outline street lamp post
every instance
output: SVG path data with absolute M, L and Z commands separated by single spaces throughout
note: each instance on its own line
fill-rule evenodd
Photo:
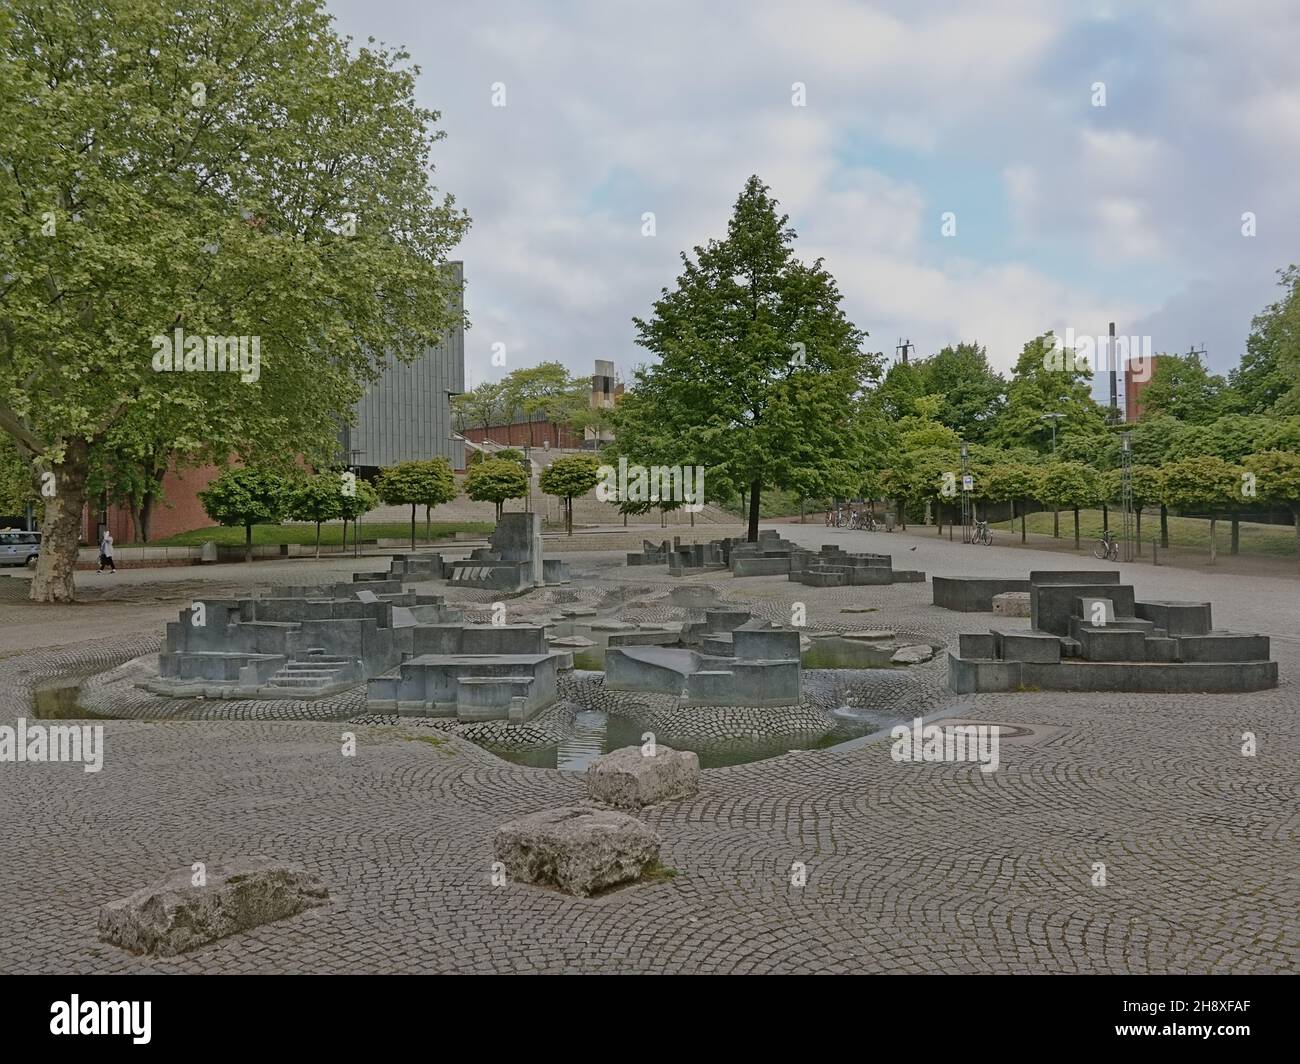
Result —
M 1054 457 L 1056 446 L 1057 423 L 1067 415 L 1059 412 L 1051 412 L 1040 416 L 1040 420 L 1049 420 L 1052 427 L 1052 453 Z M 1054 508 L 1053 513 L 1053 534 L 1054 538 L 1059 538 L 1059 510 Z

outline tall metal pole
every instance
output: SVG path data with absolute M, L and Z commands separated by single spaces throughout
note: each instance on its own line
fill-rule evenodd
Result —
M 1132 489 L 1131 432 L 1127 431 L 1121 434 L 1122 448 L 1122 488 L 1121 492 L 1122 512 L 1122 533 L 1123 539 L 1122 560 L 1126 562 L 1134 561 L 1134 548 L 1136 540 L 1134 532 L 1135 519 L 1134 515 Z
M 969 452 L 967 443 L 962 441 L 960 447 L 962 486 L 962 522 L 963 532 L 962 543 L 972 543 L 972 521 L 970 491 L 971 481 L 969 477 Z
M 1115 363 L 1115 322 L 1110 322 L 1109 327 L 1109 342 L 1108 359 L 1110 363 L 1109 378 L 1109 393 L 1110 419 L 1112 424 L 1118 424 L 1117 385 L 1117 371 Z

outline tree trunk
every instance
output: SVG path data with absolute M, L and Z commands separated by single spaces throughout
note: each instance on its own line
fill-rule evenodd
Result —
M 1103 531 L 1109 531 L 1108 514 L 1108 506 L 1104 503 L 1102 504 L 1103 522 Z
M 320 553 L 321 521 L 317 520 L 316 525 L 315 559 L 319 561 Z
M 45 498 L 41 548 L 28 597 L 35 602 L 71 602 L 75 600 L 74 574 L 77 561 L 89 463 L 89 445 L 79 437 L 66 443 L 64 462 L 53 467 L 55 495 Z
M 566 504 L 565 514 L 566 518 L 566 529 L 567 535 L 572 535 L 573 501 L 571 496 L 566 496 L 565 500 Z
M 1168 520 L 1167 506 L 1162 504 L 1160 508 L 1160 545 L 1162 549 L 1169 549 Z
M 1210 519 L 1210 564 L 1214 565 L 1216 561 L 1217 548 L 1216 541 L 1216 532 L 1217 516 L 1212 515 Z
M 1076 506 L 1073 510 L 1074 534 L 1074 546 L 1075 550 L 1080 550 L 1080 521 L 1079 510 Z
M 761 481 L 756 479 L 751 483 L 749 496 L 748 542 L 758 542 L 758 532 L 761 492 Z
M 252 524 L 250 523 L 245 525 L 246 534 L 245 551 L 245 559 L 246 563 L 251 563 L 252 559 Z
M 416 505 L 412 502 L 410 513 L 410 530 L 411 548 L 414 552 L 416 544 Z
M 345 517 L 343 518 L 342 539 L 342 545 L 343 553 L 346 553 L 348 530 L 349 519 Z
M 1059 531 L 1059 511 L 1055 509 L 1053 511 L 1053 537 L 1059 539 L 1060 534 Z
M 156 492 L 146 492 L 141 499 L 138 532 L 141 542 L 145 543 L 149 542 L 150 529 L 152 516 L 158 497 Z
M 900 528 L 903 532 L 907 530 L 906 517 L 906 500 L 896 499 L 895 503 L 898 514 Z
M 1230 554 L 1234 555 L 1239 554 L 1239 514 L 1235 509 L 1231 514 Z
M 1026 533 L 1026 514 L 1024 509 L 1020 507 L 1020 512 L 1021 540 L 1023 545 L 1027 542 Z
M 1295 550 L 1298 558 L 1300 558 L 1300 507 L 1294 507 L 1292 511 L 1295 530 L 1296 544 Z

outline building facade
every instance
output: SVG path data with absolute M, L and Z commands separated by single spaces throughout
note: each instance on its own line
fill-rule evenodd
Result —
M 382 467 L 406 461 L 445 457 L 455 470 L 464 468 L 464 442 L 454 431 L 450 408 L 451 397 L 464 391 L 463 264 L 458 261 L 447 264 L 454 275 L 454 318 L 457 324 L 445 335 L 442 341 L 408 364 L 386 355 L 383 376 L 370 387 L 354 409 L 354 424 L 340 429 L 341 460 L 368 477 Z

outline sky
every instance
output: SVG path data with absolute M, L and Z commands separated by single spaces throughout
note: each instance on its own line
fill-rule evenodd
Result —
M 545 1 L 326 0 L 340 33 L 405 46 L 420 69 L 418 102 L 441 112 L 432 183 L 470 211 L 473 228 L 452 256 L 466 262 L 466 376 L 470 385 L 549 359 L 589 375 L 594 359 L 611 359 L 624 377 L 651 357 L 636 345 L 633 322 L 680 273 L 680 253 L 724 234 L 735 199 L 751 173 L 768 184 L 797 233 L 796 255 L 823 259 L 840 286 L 847 315 L 891 361 L 900 338 L 912 340 L 918 358 L 960 341 L 983 343 L 995 368 L 1008 371 L 1025 342 L 1046 331 L 1147 336 L 1156 352 L 1204 347 L 1210 368 L 1225 373 L 1240 359 L 1252 316 L 1277 297 L 1276 271 L 1300 259 L 1300 222 L 1295 193 L 1300 160 L 1300 5 L 1293 0 L 1187 0 L 1162 4 L 1040 0 L 854 2 L 850 0 Z

